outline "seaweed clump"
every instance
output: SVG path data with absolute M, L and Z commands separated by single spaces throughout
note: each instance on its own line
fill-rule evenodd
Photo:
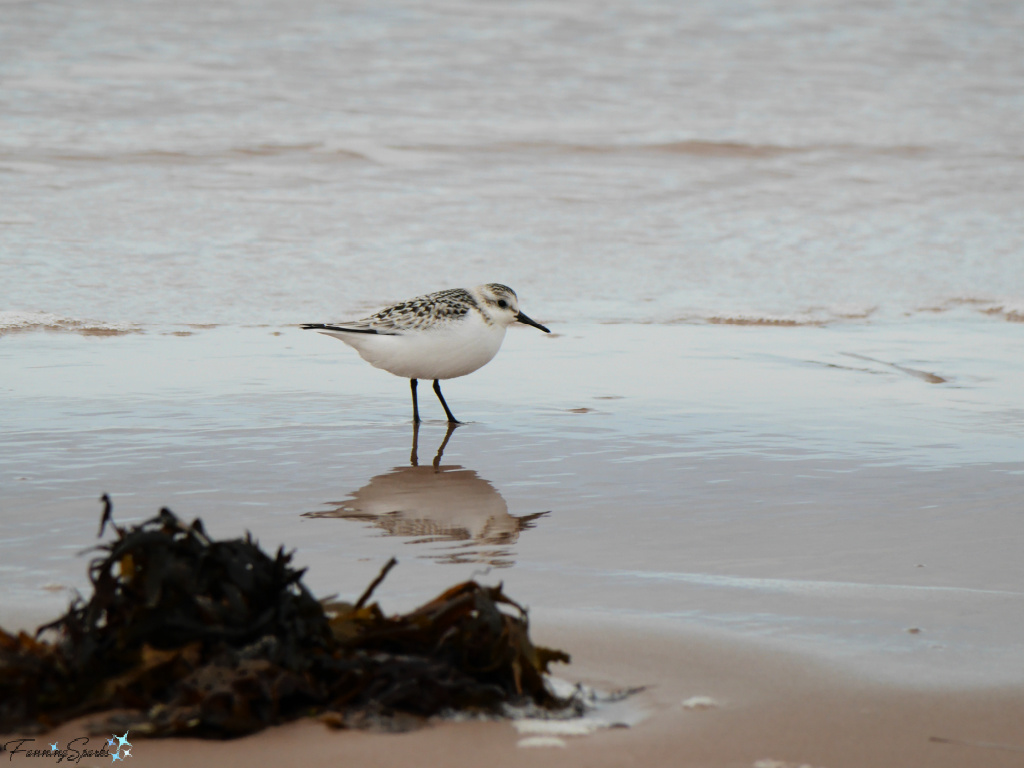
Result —
M 222 738 L 239 736 L 303 716 L 318 715 L 331 726 L 405 728 L 431 716 L 457 711 L 496 715 L 508 704 L 563 709 L 570 703 L 550 693 L 543 678 L 551 661 L 569 662 L 567 654 L 531 644 L 526 611 L 497 588 L 470 581 L 455 586 L 408 614 L 388 616 L 369 597 L 396 561 L 391 560 L 355 603 L 319 601 L 307 590 L 283 547 L 271 558 L 252 538 L 212 541 L 198 518 L 189 526 L 165 508 L 155 517 L 129 529 L 115 524 L 116 539 L 97 548 L 105 554 L 89 564 L 93 594 L 87 602 L 77 599 L 62 617 L 31 634 L 0 631 L 0 732 L 41 730 L 89 713 L 118 710 L 110 722 L 156 736 L 187 735 Z M 108 498 L 99 535 L 111 518 Z

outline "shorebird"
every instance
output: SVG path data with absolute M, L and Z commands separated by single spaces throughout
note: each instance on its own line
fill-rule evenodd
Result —
M 339 339 L 355 349 L 371 365 L 410 380 L 414 423 L 420 423 L 417 394 L 418 379 L 433 379 L 433 388 L 451 424 L 459 424 L 441 393 L 440 381 L 464 376 L 475 371 L 493 359 L 502 344 L 507 327 L 516 322 L 536 327 L 546 333 L 551 331 L 519 311 L 517 294 L 510 288 L 499 283 L 489 283 L 469 289 L 456 288 L 436 292 L 395 304 L 363 319 L 348 322 L 303 324 L 301 328 L 316 330 Z

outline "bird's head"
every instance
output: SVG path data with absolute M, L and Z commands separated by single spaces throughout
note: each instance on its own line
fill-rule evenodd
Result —
M 515 292 L 507 286 L 495 282 L 475 287 L 473 292 L 483 311 L 491 321 L 505 327 L 517 322 L 535 327 L 546 333 L 550 333 L 549 329 L 531 319 L 519 310 L 518 298 Z

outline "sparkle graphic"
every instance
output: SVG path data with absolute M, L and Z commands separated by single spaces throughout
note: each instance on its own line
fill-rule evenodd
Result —
M 106 743 L 108 748 L 112 748 L 111 757 L 112 762 L 120 761 L 127 757 L 131 757 L 131 751 L 127 748 L 133 746 L 128 740 L 129 731 L 127 731 L 121 736 L 114 734 L 111 737 Z
M 58 744 L 56 743 L 54 743 L 50 745 L 51 751 L 58 751 Z

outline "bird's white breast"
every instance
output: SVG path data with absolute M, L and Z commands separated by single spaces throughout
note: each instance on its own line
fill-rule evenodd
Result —
M 473 311 L 457 319 L 393 335 L 334 332 L 330 333 L 356 349 L 362 358 L 372 365 L 404 378 L 427 379 L 449 379 L 464 376 L 478 369 L 494 358 L 502 343 L 506 330 L 504 326 L 486 322 L 478 312 Z

